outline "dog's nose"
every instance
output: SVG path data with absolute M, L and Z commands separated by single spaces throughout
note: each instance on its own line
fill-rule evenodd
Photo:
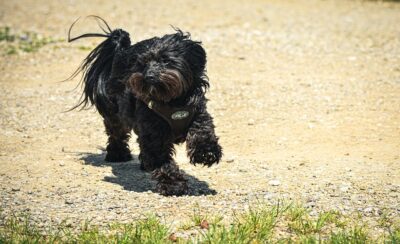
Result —
M 160 71 L 160 69 L 159 64 L 158 64 L 154 61 L 150 61 L 147 65 L 144 72 L 145 74 L 145 79 L 149 81 L 147 82 L 153 82 L 153 83 L 157 81 L 157 75 Z
M 155 84 L 157 81 L 156 76 L 152 74 L 148 74 L 150 75 L 146 75 L 145 80 L 147 83 L 151 84 Z

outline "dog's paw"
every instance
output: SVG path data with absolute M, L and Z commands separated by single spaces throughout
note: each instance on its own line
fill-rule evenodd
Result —
M 188 194 L 188 188 L 187 181 L 174 163 L 164 165 L 160 168 L 153 171 L 152 175 L 153 179 L 157 180 L 156 191 L 160 194 L 166 196 L 180 196 Z
M 143 162 L 142 160 L 140 163 L 140 170 L 148 172 L 152 172 L 155 168 L 154 166 Z
M 203 164 L 209 167 L 214 164 L 219 162 L 222 156 L 222 149 L 220 145 L 216 142 L 212 143 L 200 145 L 199 145 L 195 148 L 189 151 L 188 153 L 190 158 L 190 162 L 193 164 Z
M 107 154 L 105 158 L 105 161 L 110 162 L 125 162 L 131 160 L 132 160 L 132 156 L 130 152 L 129 146 L 126 144 L 109 144 L 106 149 L 107 150 Z
M 107 154 L 105 158 L 105 161 L 110 162 L 124 162 L 132 160 L 132 156 L 130 153 L 130 151 L 110 151 L 112 152 L 107 152 Z
M 157 168 L 151 163 L 149 162 L 151 161 L 146 160 L 146 158 L 141 152 L 138 157 L 138 158 L 140 162 L 140 170 L 148 172 L 151 172 Z
M 176 181 L 168 183 L 164 182 L 165 183 L 158 182 L 160 183 L 157 183 L 155 191 L 162 195 L 167 196 L 178 196 L 187 195 L 188 193 L 188 187 L 186 179 L 181 181 Z

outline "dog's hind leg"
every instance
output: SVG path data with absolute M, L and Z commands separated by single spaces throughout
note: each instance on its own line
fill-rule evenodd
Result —
M 123 124 L 119 119 L 115 117 L 109 118 L 104 118 L 104 124 L 106 129 L 106 133 L 108 136 L 107 154 L 105 160 L 109 162 L 123 162 L 128 161 L 132 159 L 128 143 L 130 137 L 131 129 L 129 126 Z

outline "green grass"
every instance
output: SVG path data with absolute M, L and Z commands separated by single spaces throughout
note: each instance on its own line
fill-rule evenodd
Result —
M 84 224 L 78 228 L 63 224 L 44 230 L 30 224 L 29 216 L 11 216 L 0 218 L 0 243 L 174 243 L 298 243 L 400 243 L 400 224 L 386 215 L 382 216 L 377 226 L 369 227 L 361 217 L 346 216 L 334 211 L 323 212 L 316 216 L 311 216 L 307 209 L 299 205 L 278 203 L 277 205 L 271 206 L 264 205 L 256 206 L 246 212 L 237 214 L 230 220 L 217 215 L 206 214 L 198 208 L 195 209 L 190 221 L 174 229 L 170 228 L 167 224 L 163 224 L 160 219 L 153 216 L 128 224 L 111 223 L 106 227 L 100 228 L 94 225 Z M 377 228 L 381 228 L 381 232 L 377 232 Z
M 49 44 L 56 43 L 64 41 L 64 39 L 57 39 L 50 37 L 46 37 L 34 32 L 25 31 L 21 33 L 16 33 L 9 27 L 0 27 L 0 51 L 4 54 L 8 55 L 17 54 L 22 52 L 26 52 L 28 53 L 37 51 L 41 48 Z
M 55 229 L 40 230 L 35 226 L 30 224 L 27 217 L 22 218 L 12 217 L 4 220 L 4 225 L 0 227 L 0 243 L 107 243 L 111 242 L 118 243 L 165 243 L 168 239 L 169 229 L 164 225 L 154 216 L 150 216 L 144 220 L 142 220 L 129 224 L 110 224 L 106 230 L 101 230 L 99 227 L 85 224 L 76 232 L 70 227 L 65 226 L 62 224 Z

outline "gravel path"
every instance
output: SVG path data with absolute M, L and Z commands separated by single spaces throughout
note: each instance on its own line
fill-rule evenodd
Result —
M 130 144 L 136 159 L 126 163 L 105 163 L 103 149 L 106 139 L 100 117 L 94 110 L 62 112 L 74 105 L 80 95 L 78 90 L 72 90 L 79 81 L 57 82 L 69 76 L 88 52 L 81 47 L 94 45 L 95 41 L 87 40 L 72 44 L 58 43 L 45 46 L 37 52 L 1 56 L 0 64 L 0 207 L 5 215 L 15 212 L 29 213 L 38 224 L 44 226 L 67 219 L 72 226 L 86 219 L 101 225 L 114 221 L 127 222 L 143 217 L 147 213 L 154 213 L 176 224 L 183 222 L 199 207 L 205 212 L 224 214 L 228 219 L 235 210 L 245 209 L 255 201 L 275 202 L 279 199 L 302 202 L 314 213 L 323 210 L 336 209 L 346 213 L 360 212 L 368 219 L 375 220 L 384 212 L 398 218 L 400 214 L 400 77 L 400 4 L 392 2 L 360 1 L 277 1 L 174 1 L 169 6 L 163 1 L 137 1 L 118 4 L 107 1 L 23 1 L 0 1 L 0 26 L 8 26 L 17 31 L 34 31 L 46 36 L 65 37 L 69 25 L 79 16 L 97 14 L 107 19 L 112 26 L 127 29 L 135 41 L 171 32 L 170 24 L 192 33 L 194 39 L 202 40 L 209 56 L 208 71 L 211 83 L 209 107 L 214 117 L 225 155 L 223 162 L 211 169 L 189 165 L 182 146 L 177 149 L 177 161 L 189 179 L 191 194 L 183 197 L 164 197 L 152 192 L 154 185 L 149 174 L 139 170 L 138 147 L 133 137 Z M 95 28 L 95 23 L 88 23 L 88 30 Z

